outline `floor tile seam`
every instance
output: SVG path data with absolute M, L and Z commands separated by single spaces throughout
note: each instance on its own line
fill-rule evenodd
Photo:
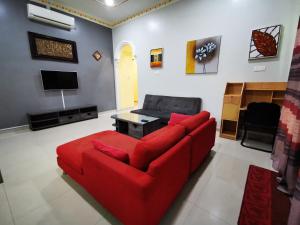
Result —
M 205 192 L 205 190 L 207 186 L 211 180 L 213 176 L 213 175 L 209 177 L 207 183 L 206 181 L 203 187 L 198 193 L 197 191 L 197 196 L 199 196 L 204 190 Z M 196 202 L 190 199 L 186 199 L 183 201 L 188 201 L 188 202 L 196 205 Z M 196 184 L 197 186 L 197 183 Z
M 208 214 L 225 223 L 224 225 L 231 225 L 226 219 L 222 217 L 215 214 L 209 210 L 203 207 L 202 206 L 195 203 L 195 207 L 200 209 L 204 211 Z
M 38 205 L 32 209 L 31 209 L 24 213 L 18 216 L 16 216 L 14 215 L 12 209 L 11 212 L 12 216 L 14 219 L 14 221 L 19 220 L 25 217 L 29 214 L 38 209 L 39 208 L 43 207 L 44 206 L 48 206 L 45 204 L 40 204 Z M 48 202 L 46 203 L 51 203 L 57 200 L 68 193 L 69 192 L 73 191 L 71 190 L 67 190 L 65 191 L 58 196 L 50 200 L 45 200 Z M 9 202 L 9 198 L 7 196 L 7 198 Z M 16 223 L 13 224 L 16 225 Z
M 9 210 L 10 216 L 14 225 L 16 225 L 16 222 L 14 217 L 13 214 L 12 208 L 9 200 L 8 197 L 5 184 L 3 182 L 3 189 L 6 200 Z

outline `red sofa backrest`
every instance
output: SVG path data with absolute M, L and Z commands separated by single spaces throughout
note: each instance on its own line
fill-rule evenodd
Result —
M 202 124 L 189 134 L 186 136 L 190 136 L 192 141 L 191 162 L 191 173 L 195 171 L 202 163 L 205 159 L 214 145 L 215 144 L 216 128 L 216 122 L 215 118 L 210 118 L 210 119 Z
M 152 161 L 164 153 L 169 149 L 172 147 L 182 139 L 185 135 L 185 128 L 179 125 L 176 125 L 170 129 L 168 129 L 168 132 L 161 133 L 159 136 L 155 136 L 152 138 L 144 140 L 140 140 L 136 146 L 135 149 L 132 154 L 130 160 L 130 165 L 138 169 L 142 170 L 146 170 L 150 162 Z
M 180 122 L 179 124 L 185 127 L 186 131 L 186 134 L 188 134 L 194 130 L 209 119 L 210 115 L 210 113 L 206 111 L 203 111 L 195 115 Z
M 165 180 L 168 177 L 174 176 L 174 180 L 179 179 L 179 174 L 185 174 L 184 177 L 188 178 L 190 171 L 191 148 L 191 137 L 186 136 L 166 152 L 156 159 L 149 164 L 148 169 L 146 173 L 153 177 L 159 177 L 164 176 Z

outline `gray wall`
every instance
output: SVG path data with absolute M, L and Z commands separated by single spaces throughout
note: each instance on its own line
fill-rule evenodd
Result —
M 41 69 L 51 70 L 78 71 L 79 90 L 73 91 L 65 91 L 65 102 L 67 107 L 77 106 L 91 104 L 97 104 L 99 111 L 116 109 L 113 65 L 112 30 L 82 19 L 76 17 L 76 30 L 69 31 L 43 24 L 31 21 L 27 19 L 27 0 L 0 0 L 0 129 L 27 124 L 26 113 L 61 108 L 62 104 L 61 96 L 59 91 L 51 91 L 45 92 L 42 88 L 40 73 Z M 40 60 L 32 60 L 28 40 L 27 31 L 30 31 L 61 38 L 76 41 L 79 61 L 79 64 Z M 99 50 L 104 53 L 102 60 L 98 62 L 91 56 L 95 50 Z

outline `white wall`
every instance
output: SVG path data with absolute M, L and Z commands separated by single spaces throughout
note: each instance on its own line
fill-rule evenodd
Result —
M 179 96 L 197 96 L 203 99 L 203 109 L 210 111 L 220 122 L 224 89 L 226 82 L 249 81 L 287 81 L 298 19 L 300 12 L 300 5 L 298 0 L 182 0 L 174 4 L 132 21 L 113 30 L 113 41 L 115 52 L 121 41 L 129 41 L 134 45 L 137 57 L 139 82 L 139 102 L 142 103 L 146 93 Z M 222 40 L 220 54 L 219 70 L 218 74 L 187 76 L 185 72 L 186 44 L 188 40 L 199 39 L 222 34 Z M 248 62 L 248 55 L 251 33 L 253 29 L 276 24 L 282 24 L 284 28 L 281 42 L 280 57 L 276 59 Z M 162 69 L 152 70 L 149 65 L 150 49 L 164 47 L 164 64 Z M 265 65 L 267 69 L 263 72 L 253 72 L 254 65 Z

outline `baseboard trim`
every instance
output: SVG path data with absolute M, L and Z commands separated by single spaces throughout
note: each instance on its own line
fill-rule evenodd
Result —
M 27 124 L 25 125 L 17 126 L 13 127 L 5 128 L 0 129 L 0 133 L 3 132 L 8 132 L 12 130 L 20 129 L 24 129 L 29 127 L 29 125 Z
M 112 113 L 116 113 L 117 111 L 117 109 L 113 109 L 113 110 L 104 111 L 102 112 L 98 112 L 98 115 L 103 115 Z

